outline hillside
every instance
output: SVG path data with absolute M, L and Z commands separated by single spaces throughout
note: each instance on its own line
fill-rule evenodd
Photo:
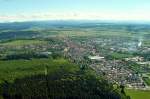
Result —
M 0 73 L 1 87 L 1 95 L 2 95 L 4 99 L 9 99 L 13 98 L 18 99 L 29 99 L 29 97 L 32 97 L 32 99 L 43 99 L 44 96 L 44 99 L 59 98 L 71 98 L 75 97 L 79 99 L 83 98 L 90 99 L 96 98 L 97 99 L 125 99 L 122 97 L 126 97 L 124 95 L 120 93 L 119 89 L 115 91 L 112 85 L 113 84 L 108 83 L 103 77 L 96 75 L 96 74 L 93 70 L 89 68 L 85 69 L 80 69 L 80 67 L 64 59 L 34 59 L 30 60 L 19 60 L 5 61 L 1 61 L 0 68 L 2 72 Z

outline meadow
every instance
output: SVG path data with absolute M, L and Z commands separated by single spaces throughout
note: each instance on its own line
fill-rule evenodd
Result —
M 132 99 L 149 99 L 150 95 L 150 91 L 139 90 L 127 89 L 126 92 L 126 94 L 130 96 L 131 98 Z
M 31 76 L 40 74 L 44 74 L 45 72 L 45 67 L 48 66 L 48 68 L 52 68 L 47 71 L 49 72 L 53 72 L 58 69 L 61 67 L 59 66 L 67 66 L 64 68 L 68 68 L 70 66 L 74 67 L 74 64 L 73 64 L 68 61 L 64 59 L 54 59 L 56 60 L 48 59 L 32 59 L 30 60 L 16 60 L 4 61 L 0 61 L 0 83 L 4 82 L 5 81 L 9 82 L 13 82 L 14 80 L 18 78 L 22 78 L 27 76 Z M 77 67 L 73 68 L 70 69 L 74 69 L 71 71 L 76 71 Z
M 37 45 L 42 44 L 46 44 L 46 41 L 39 40 L 35 40 L 31 39 L 33 40 L 27 39 L 21 39 L 19 40 L 11 40 L 0 43 L 0 45 L 7 46 L 21 46 L 30 45 L 39 44 Z

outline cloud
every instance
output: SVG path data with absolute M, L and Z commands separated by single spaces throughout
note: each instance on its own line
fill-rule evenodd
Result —
M 12 0 L 0 0 L 1 1 L 7 1 L 5 2 L 10 1 L 14 1 Z
M 70 20 L 68 19 L 77 20 L 81 19 L 90 20 L 150 20 L 150 14 L 146 12 L 137 12 L 131 13 L 133 12 L 128 13 L 124 13 L 110 12 L 95 12 L 87 13 L 83 12 L 85 13 L 78 12 L 74 13 L 72 12 L 68 13 L 69 12 L 65 13 L 41 13 L 25 14 L 9 15 L 0 15 L 0 20 L 5 22 L 6 21 L 24 21 L 41 20 Z

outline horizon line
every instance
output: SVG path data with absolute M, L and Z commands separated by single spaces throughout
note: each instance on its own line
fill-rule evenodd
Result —
M 114 20 L 104 19 L 106 20 L 102 19 L 48 19 L 42 20 L 38 19 L 40 20 L 20 20 L 6 21 L 0 21 L 0 23 L 17 23 L 32 22 L 40 22 L 55 21 L 61 21 L 59 22 L 64 21 L 75 21 L 90 22 L 95 22 L 95 23 L 99 22 L 103 22 L 106 23 L 104 22 L 109 23 L 140 23 L 138 24 L 143 23 L 141 24 L 145 23 L 149 23 L 150 25 L 150 20 Z

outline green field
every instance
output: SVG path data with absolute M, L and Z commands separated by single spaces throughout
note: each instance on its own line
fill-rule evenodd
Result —
M 15 40 L 11 41 L 0 43 L 0 45 L 9 46 L 20 46 L 25 45 L 38 44 L 45 44 L 46 42 L 45 41 L 35 40 Z
M 150 85 L 150 79 L 148 78 L 143 78 L 143 79 L 146 83 L 149 87 Z
M 126 58 L 133 57 L 133 55 L 129 54 L 120 53 L 114 52 L 110 54 L 109 53 L 109 58 L 116 59 L 122 59 Z
M 131 98 L 132 99 L 150 99 L 150 91 L 136 90 L 126 90 L 126 94 L 130 96 Z
M 31 60 L 18 60 L 4 61 L 0 61 L 0 83 L 2 83 L 4 81 L 13 82 L 15 79 L 24 77 L 29 76 L 41 74 L 44 74 L 45 66 L 48 66 L 48 73 L 53 72 L 60 68 L 60 66 L 66 66 L 65 69 L 73 69 L 69 71 L 75 72 L 77 68 L 77 66 L 73 66 L 75 65 L 71 63 L 64 59 L 58 59 L 54 60 L 48 59 L 33 59 Z M 73 68 L 68 68 L 70 66 Z

